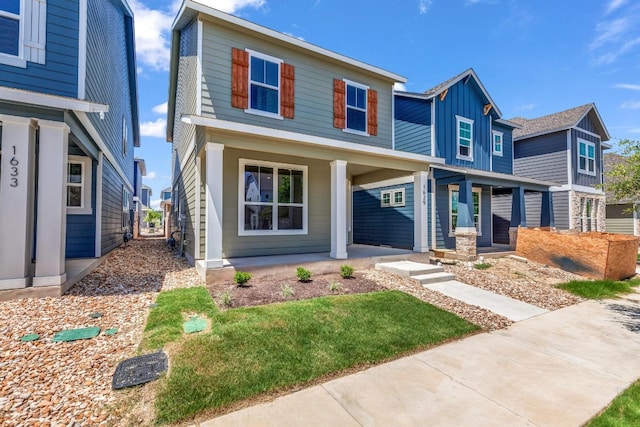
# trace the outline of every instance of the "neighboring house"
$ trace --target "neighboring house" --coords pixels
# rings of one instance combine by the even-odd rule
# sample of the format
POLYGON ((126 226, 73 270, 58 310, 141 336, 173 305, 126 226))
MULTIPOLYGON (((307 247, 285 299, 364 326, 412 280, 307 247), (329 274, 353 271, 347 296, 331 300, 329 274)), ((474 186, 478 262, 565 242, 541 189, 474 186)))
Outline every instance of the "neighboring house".
POLYGON ((132 228, 133 238, 138 238, 144 217, 144 211, 146 206, 144 202, 144 188, 147 187, 142 182, 143 177, 146 176, 146 165, 144 160, 139 158, 134 158, 134 186, 132 211, 133 213, 132 224, 133 224, 132 228))
POLYGON ((359 243, 414 248, 418 239, 418 230, 426 235, 426 240, 432 249, 455 249, 459 255, 476 256, 476 247, 491 246, 496 242, 509 243, 509 230, 513 239, 518 225, 525 225, 526 211, 524 203, 525 191, 539 195, 539 210, 545 211, 543 221, 550 225, 553 217, 549 189, 553 182, 513 176, 513 151, 512 132, 518 125, 503 119, 499 109, 473 70, 469 69, 423 93, 395 92, 395 149, 443 159, 442 164, 432 163, 423 169, 424 180, 416 190, 415 180, 408 176, 354 186, 354 242, 359 243), (503 194, 510 199, 503 223, 496 224, 492 195, 503 194), (413 215, 417 205, 427 211, 425 220, 413 215))
POLYGON ((0 2, 0 109, 1 136, 0 185, 0 221, 4 243, 0 247, 0 289, 17 289, 31 287, 60 287, 67 279, 65 260, 72 258, 93 258, 102 256, 122 243, 123 229, 130 227, 130 210, 134 188, 133 148, 139 145, 136 75, 132 13, 125 0, 11 0, 0 2))
POLYGON ((172 202, 171 187, 167 187, 161 191, 160 200, 160 208, 162 212, 162 221, 164 229, 164 234, 165 238, 169 238, 172 230, 172 223, 171 212, 172 202))
MULTIPOLYGON (((576 229, 580 231, 605 231, 605 195, 603 190, 595 187, 603 183, 603 150, 611 148, 606 142, 611 138, 595 105, 592 103, 534 119, 515 118, 510 121, 520 124, 521 128, 514 130, 514 174, 557 182, 559 186, 552 187, 556 229, 576 229)), ((528 222, 527 225, 533 226, 538 224, 528 222)))
MULTIPOLYGON (((606 195, 606 224, 605 231, 611 233, 616 233, 640 236, 640 218, 638 218, 638 202, 627 198, 619 200, 615 200, 607 190, 606 195)), ((617 164, 626 160, 625 157, 614 153, 606 153, 604 156, 604 168, 605 174, 604 179, 606 184, 607 180, 606 173, 612 169, 617 164)))
MULTIPOLYGON (((176 216, 175 224, 183 231, 185 254, 203 276, 211 269, 222 267, 224 258, 309 252, 329 252, 332 258, 348 258, 348 245, 353 239, 353 226, 362 219, 353 214, 351 188, 390 178, 411 177, 418 191, 427 185, 429 164, 445 162, 429 153, 419 154, 394 149, 393 84, 407 81, 404 77, 227 14, 194 1, 186 0, 173 26, 167 136, 173 147, 173 211, 176 216)), ((419 229, 428 224, 427 209, 416 203, 413 214, 419 229)), ((427 234, 418 230, 418 239, 414 244, 415 251, 428 252, 427 234)))

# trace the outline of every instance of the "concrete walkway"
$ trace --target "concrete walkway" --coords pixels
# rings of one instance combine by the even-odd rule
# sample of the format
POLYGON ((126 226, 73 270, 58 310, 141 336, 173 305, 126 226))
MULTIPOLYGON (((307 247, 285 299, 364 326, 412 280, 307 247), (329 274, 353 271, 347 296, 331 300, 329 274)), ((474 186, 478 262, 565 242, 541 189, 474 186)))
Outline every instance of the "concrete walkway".
POLYGON ((200 424, 204 427, 225 426, 557 426, 580 426, 606 407, 611 400, 640 376, 640 297, 636 294, 623 300, 600 302, 587 302, 520 321, 507 329, 476 335, 291 394, 266 403, 240 410, 200 424))

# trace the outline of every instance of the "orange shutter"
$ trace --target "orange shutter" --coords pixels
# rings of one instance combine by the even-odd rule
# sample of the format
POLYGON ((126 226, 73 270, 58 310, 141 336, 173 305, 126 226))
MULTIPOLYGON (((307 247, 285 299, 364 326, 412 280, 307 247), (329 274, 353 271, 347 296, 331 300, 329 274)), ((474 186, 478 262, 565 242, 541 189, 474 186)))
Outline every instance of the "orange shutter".
POLYGON ((292 64, 281 63, 281 113, 284 118, 293 119, 294 117, 294 90, 295 68, 292 64))
POLYGON ((346 85, 344 81, 338 79, 334 79, 334 127, 342 129, 346 128, 346 116, 345 107, 346 85))
POLYGON ((246 51, 236 48, 232 48, 232 98, 231 102, 233 107, 238 108, 247 109, 249 96, 248 89, 249 55, 246 51))
POLYGON ((369 89, 367 95, 368 107, 367 105, 368 121, 368 131, 369 135, 376 136, 377 134, 377 91, 369 89))

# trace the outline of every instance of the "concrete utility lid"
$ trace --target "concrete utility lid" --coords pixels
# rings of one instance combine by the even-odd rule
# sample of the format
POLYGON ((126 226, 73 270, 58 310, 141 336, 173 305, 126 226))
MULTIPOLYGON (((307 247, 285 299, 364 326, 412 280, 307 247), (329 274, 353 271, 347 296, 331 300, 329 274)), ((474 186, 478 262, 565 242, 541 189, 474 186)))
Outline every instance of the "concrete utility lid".
POLYGON ((100 331, 100 327, 88 327, 86 328, 82 328, 67 330, 60 331, 56 333, 52 339, 53 342, 62 342, 79 340, 92 338, 98 335, 100 331))
POLYGON ((164 372, 168 369, 168 359, 166 354, 161 349, 158 352, 134 357, 120 362, 115 370, 112 382, 112 387, 114 390, 142 384, 155 380, 164 372))
POLYGON ((193 316, 187 321, 183 323, 183 328, 186 334, 204 331, 206 329, 207 325, 206 319, 197 316, 193 316))
POLYGON ((40 338, 39 334, 31 333, 32 334, 27 334, 21 337, 20 340, 23 342, 29 342, 37 340, 40 338))

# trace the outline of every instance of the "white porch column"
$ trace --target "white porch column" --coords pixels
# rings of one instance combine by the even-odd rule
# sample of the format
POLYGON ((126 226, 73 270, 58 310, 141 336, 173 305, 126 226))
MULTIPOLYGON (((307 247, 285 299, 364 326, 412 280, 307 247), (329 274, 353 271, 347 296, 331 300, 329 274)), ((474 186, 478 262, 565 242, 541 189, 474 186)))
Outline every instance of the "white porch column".
POLYGON ((347 229, 347 202, 346 191, 347 187, 346 170, 347 162, 342 160, 336 160, 330 163, 331 167, 331 248, 330 257, 337 259, 348 259, 346 247, 347 229))
POLYGON ((424 253, 429 251, 428 232, 428 205, 427 201, 428 193, 428 183, 429 177, 428 173, 424 171, 414 173, 414 244, 413 251, 416 252, 424 253))
MULTIPOLYGON (((39 120, 39 148, 37 212, 36 251, 36 268, 32 286, 43 286, 62 285, 66 280, 65 264, 66 232, 66 192, 67 170, 68 138, 70 129, 65 123, 39 120)), ((85 174, 92 174, 89 169, 85 174)))
POLYGON ((2 124, 2 153, 0 169, 0 221, 3 241, 0 245, 0 289, 10 289, 23 288, 30 285, 30 277, 31 255, 33 232, 33 200, 34 196, 33 175, 35 156, 35 121, 29 118, 4 115, 0 115, 0 120, 2 124))
POLYGON ((206 148, 206 213, 205 217, 206 229, 205 257, 204 264, 205 269, 216 268, 223 268, 222 248, 223 178, 223 155, 224 145, 213 143, 207 143, 206 148))

